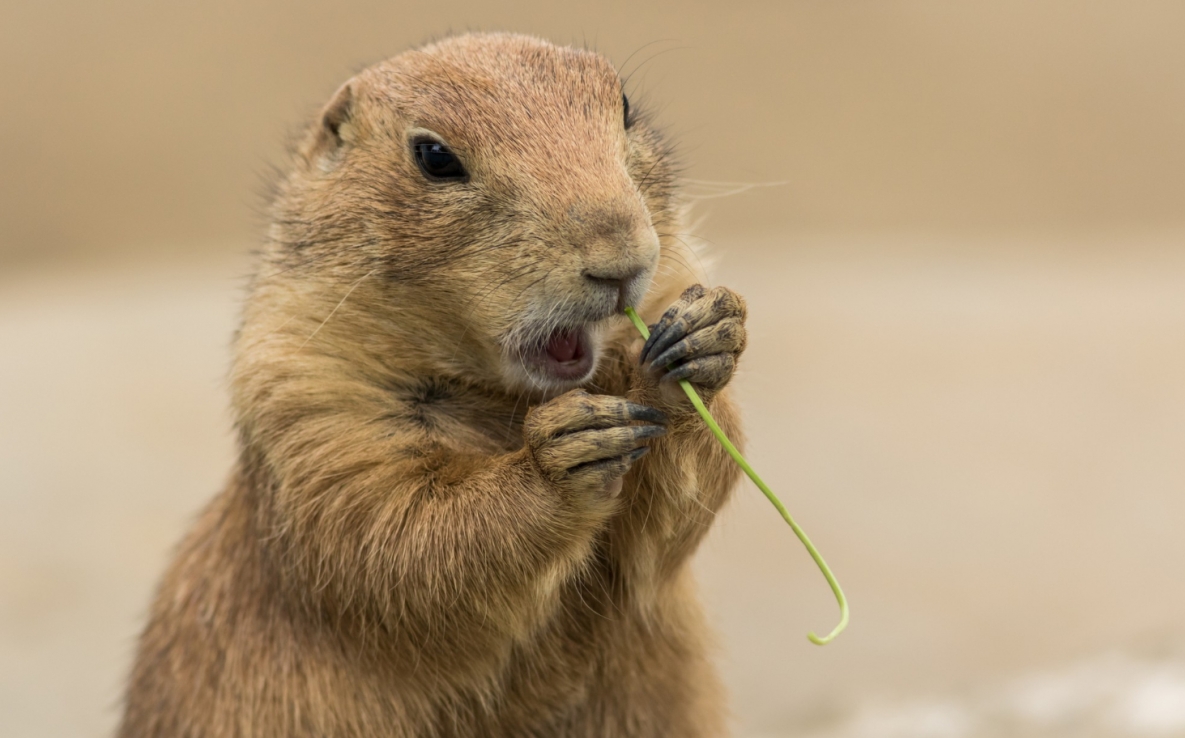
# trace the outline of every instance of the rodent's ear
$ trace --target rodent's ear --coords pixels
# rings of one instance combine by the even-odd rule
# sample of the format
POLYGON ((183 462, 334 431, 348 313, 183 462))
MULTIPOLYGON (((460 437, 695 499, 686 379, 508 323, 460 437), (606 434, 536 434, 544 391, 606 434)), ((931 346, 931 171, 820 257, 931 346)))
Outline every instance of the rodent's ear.
POLYGON ((335 93, 330 101, 321 112, 318 129, 314 137, 312 155, 320 155, 331 154, 342 146, 353 142, 356 132, 352 119, 354 104, 354 81, 350 80, 341 86, 335 93))

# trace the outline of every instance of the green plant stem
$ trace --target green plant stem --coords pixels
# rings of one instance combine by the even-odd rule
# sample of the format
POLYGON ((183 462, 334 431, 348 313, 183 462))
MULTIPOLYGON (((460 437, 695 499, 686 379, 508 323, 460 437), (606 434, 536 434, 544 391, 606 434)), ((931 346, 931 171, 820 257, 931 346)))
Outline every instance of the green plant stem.
MULTIPOLYGON (((731 457, 774 506, 804 546, 826 579, 837 601, 841 615, 840 621, 828 635, 821 637, 812 632, 808 632, 808 639, 817 645, 825 645, 830 642, 845 629, 849 621, 849 609, 845 595, 830 569, 803 529, 798 525, 772 490, 768 487, 719 426, 689 381, 683 379, 679 384, 702 419, 731 457)), ((633 308, 627 306, 624 311, 645 340, 649 338, 649 330, 633 308)))

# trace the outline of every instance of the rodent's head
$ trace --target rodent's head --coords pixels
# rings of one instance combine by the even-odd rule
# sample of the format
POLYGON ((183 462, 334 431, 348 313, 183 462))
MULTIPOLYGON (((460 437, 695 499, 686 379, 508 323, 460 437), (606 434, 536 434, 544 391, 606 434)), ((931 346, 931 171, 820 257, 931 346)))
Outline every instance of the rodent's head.
POLYGON ((299 147, 295 169, 282 185, 273 212, 270 255, 291 280, 331 281, 341 292, 357 288, 352 304, 364 299, 370 325, 425 332, 422 345, 441 345, 456 370, 482 374, 515 390, 560 391, 585 382, 593 375, 607 318, 641 302, 659 265, 661 232, 671 227, 677 216, 668 151, 658 134, 631 110, 616 70, 603 56, 518 35, 476 34, 450 38, 372 66, 342 85, 299 147))

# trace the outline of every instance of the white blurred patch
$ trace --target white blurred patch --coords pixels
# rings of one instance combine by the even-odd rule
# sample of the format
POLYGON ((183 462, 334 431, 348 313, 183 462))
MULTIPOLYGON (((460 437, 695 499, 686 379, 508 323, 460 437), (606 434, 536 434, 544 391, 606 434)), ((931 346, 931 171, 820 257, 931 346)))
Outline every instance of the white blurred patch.
POLYGON ((1079 722, 1083 717, 1099 711, 1099 707, 1114 700, 1146 665, 1121 656, 1109 655, 1076 664, 1065 669, 1026 676, 1012 682, 1001 690, 996 711, 1019 723, 1047 728, 1079 722))
POLYGON ((1085 660, 1060 669, 1022 676, 1002 685, 955 697, 868 703, 825 727, 808 733, 811 738, 999 738, 1003 737, 1044 738, 1185 738, 1185 658, 1142 659, 1120 654, 1109 654, 1085 660))
POLYGON ((962 738, 971 734, 972 720, 965 707, 953 702, 941 702, 918 702, 918 703, 890 708, 865 709, 853 722, 849 733, 855 738, 962 738))
POLYGON ((1112 714, 1113 722, 1134 735, 1185 736, 1185 664, 1170 664, 1155 669, 1140 676, 1135 683, 1127 687, 1115 702, 1112 714))

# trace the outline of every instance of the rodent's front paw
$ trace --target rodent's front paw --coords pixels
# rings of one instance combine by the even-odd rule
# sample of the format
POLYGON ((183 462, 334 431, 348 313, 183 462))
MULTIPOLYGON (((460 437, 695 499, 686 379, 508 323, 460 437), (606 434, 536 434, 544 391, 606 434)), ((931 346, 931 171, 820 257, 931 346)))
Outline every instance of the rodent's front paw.
POLYGON ((621 397, 593 394, 577 389, 560 396, 532 410, 526 418, 524 432, 528 448, 544 477, 562 489, 576 493, 616 494, 620 489, 618 481, 629 469, 632 464, 649 450, 642 442, 665 434, 666 417, 656 409, 630 402, 621 397), (633 425, 633 421, 644 421, 644 425, 633 425))
POLYGON ((732 377, 739 357, 746 345, 747 335, 745 326, 746 306, 740 295, 722 286, 707 290, 698 284, 687 289, 652 328, 650 337, 642 348, 639 361, 650 374, 663 382, 673 382, 685 378, 699 389, 715 392, 723 388, 732 377))

